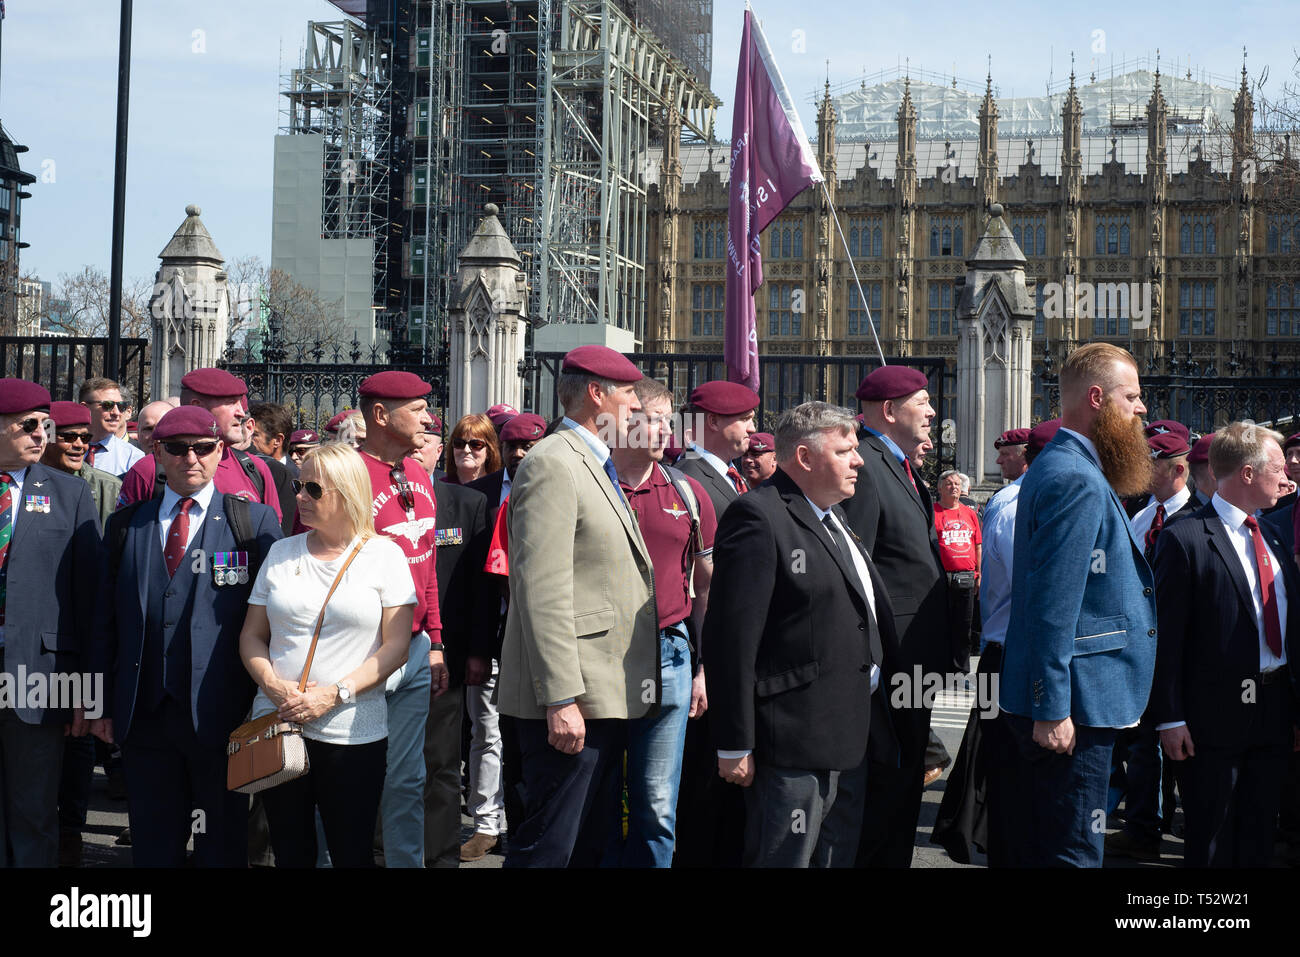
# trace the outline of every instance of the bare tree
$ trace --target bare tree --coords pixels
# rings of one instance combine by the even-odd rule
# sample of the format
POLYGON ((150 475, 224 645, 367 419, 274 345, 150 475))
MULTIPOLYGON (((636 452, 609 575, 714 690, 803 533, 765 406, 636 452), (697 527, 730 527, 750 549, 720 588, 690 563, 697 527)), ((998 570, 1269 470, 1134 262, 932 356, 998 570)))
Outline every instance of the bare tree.
MULTIPOLYGON (((47 327, 49 331, 71 336, 102 337, 108 334, 110 311, 110 279, 101 269, 87 265, 77 274, 61 274, 55 286, 47 314, 47 327)), ((123 338, 149 338, 152 330, 149 304, 153 289, 152 279, 138 277, 124 281, 122 295, 121 334, 123 338)))
POLYGON ((343 313, 341 301, 325 301, 313 290, 295 280, 287 273, 278 269, 269 269, 258 256, 244 256, 231 260, 227 265, 228 285, 236 302, 242 301, 252 304, 238 317, 232 316, 232 336, 237 340, 236 330, 241 330, 249 347, 261 341, 267 333, 267 322, 272 314, 279 318, 281 344, 287 351, 289 361, 308 357, 317 346, 327 351, 345 344, 343 333, 343 313))

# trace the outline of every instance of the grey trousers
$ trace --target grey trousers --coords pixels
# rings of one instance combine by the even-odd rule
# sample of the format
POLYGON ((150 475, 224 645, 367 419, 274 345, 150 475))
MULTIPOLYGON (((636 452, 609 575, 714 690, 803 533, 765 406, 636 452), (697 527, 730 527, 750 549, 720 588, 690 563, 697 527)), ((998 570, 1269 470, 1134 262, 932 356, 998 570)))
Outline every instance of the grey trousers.
POLYGON ((62 724, 32 725, 22 722, 11 708, 0 708, 0 866, 53 868, 58 866, 59 832, 57 806, 65 739, 62 724))
POLYGON ((757 763, 753 783, 745 790, 746 812, 744 863, 745 867, 830 868, 853 867, 861 828, 866 787, 866 758, 863 763, 851 771, 820 771, 780 768, 757 763))

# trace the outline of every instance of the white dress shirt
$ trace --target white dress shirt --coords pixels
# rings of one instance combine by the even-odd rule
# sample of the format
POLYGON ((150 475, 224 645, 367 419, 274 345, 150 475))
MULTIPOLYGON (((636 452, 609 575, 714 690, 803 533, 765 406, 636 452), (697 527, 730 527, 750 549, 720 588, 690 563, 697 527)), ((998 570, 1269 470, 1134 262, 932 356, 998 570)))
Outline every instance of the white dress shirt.
MULTIPOLYGON (((215 488, 214 483, 210 482, 204 487, 190 497, 195 501, 189 512, 189 526, 185 547, 187 551, 196 537, 204 519, 208 513, 215 488)), ((159 541, 165 553, 168 535, 173 522, 179 513, 182 496, 168 486, 164 493, 159 512, 159 541)))
MULTIPOLYGON (((1263 598, 1256 563, 1252 534, 1245 524, 1247 513, 1222 498, 1216 493, 1211 500, 1230 542, 1250 588, 1259 646, 1259 664, 1262 673, 1268 673, 1287 664, 1285 640, 1282 644, 1281 656, 1274 655, 1267 643, 1265 632, 1263 598)), ((1280 569, 1274 572, 1274 583, 1281 634, 1285 638, 1287 615, 1287 596, 1283 574, 1280 569)), ((1185 720, 1157 725, 1158 731, 1184 726, 1185 720)), ((1261 532, 1267 543, 1267 533, 1261 528, 1261 532)), ((1272 559, 1276 557, 1270 548, 1269 554, 1272 559)))
POLYGON ((1151 527, 1158 505, 1164 505, 1165 518, 1166 522, 1191 499, 1191 490, 1185 486, 1172 496, 1162 502, 1158 502, 1152 494, 1149 499, 1148 503, 1134 515, 1130 522, 1133 533, 1140 541, 1145 541, 1145 537, 1151 527))
POLYGON ((1011 611, 1014 534, 1019 492, 1024 478, 1023 474, 993 496, 985 510, 982 527, 983 549, 980 570, 980 605, 982 620, 982 640, 985 645, 991 643, 1004 644, 1011 611))

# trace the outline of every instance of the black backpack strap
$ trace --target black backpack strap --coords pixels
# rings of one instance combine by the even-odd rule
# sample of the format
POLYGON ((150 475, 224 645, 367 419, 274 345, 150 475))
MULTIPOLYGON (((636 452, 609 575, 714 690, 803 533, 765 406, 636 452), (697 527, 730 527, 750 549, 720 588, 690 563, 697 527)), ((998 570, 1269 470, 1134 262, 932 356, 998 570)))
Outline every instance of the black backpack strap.
POLYGON ((252 457, 242 450, 232 449, 233 454, 254 486, 257 491, 260 501, 265 502, 266 498, 265 478, 257 468, 252 457))
POLYGON ((231 530, 236 540, 237 550, 252 553, 256 551, 257 536, 253 524, 249 503, 244 498, 226 492, 223 496, 223 504, 231 530))
POLYGON ((160 462, 155 458, 156 468, 153 487, 152 498, 161 502, 166 489, 166 477, 165 472, 160 462))

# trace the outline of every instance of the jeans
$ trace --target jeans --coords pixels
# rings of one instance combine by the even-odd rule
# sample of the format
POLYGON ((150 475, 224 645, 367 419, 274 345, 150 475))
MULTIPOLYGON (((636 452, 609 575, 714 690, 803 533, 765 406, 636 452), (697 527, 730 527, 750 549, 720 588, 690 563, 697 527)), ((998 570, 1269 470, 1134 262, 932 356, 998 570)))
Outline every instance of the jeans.
POLYGON ((498 661, 493 658, 491 677, 480 685, 465 687, 466 706, 471 722, 471 746, 467 764, 469 780, 468 811, 474 822, 475 832, 496 836, 505 829, 504 813, 504 790, 502 772, 502 746, 497 705, 493 700, 499 669, 498 661))
POLYGON ((423 755, 431 689, 431 674, 428 662, 430 638, 422 631, 412 637, 407 662, 389 678, 386 687, 388 733, 387 768, 380 811, 386 867, 424 867, 424 797, 426 770, 423 755))
POLYGON ((676 812, 692 688, 691 650, 682 625, 678 624, 660 632, 661 669, 663 701, 657 714, 628 721, 628 737, 626 763, 626 783, 628 807, 628 828, 626 840, 621 837, 621 820, 616 819, 614 833, 606 851, 605 866, 668 868, 672 865, 676 812))

